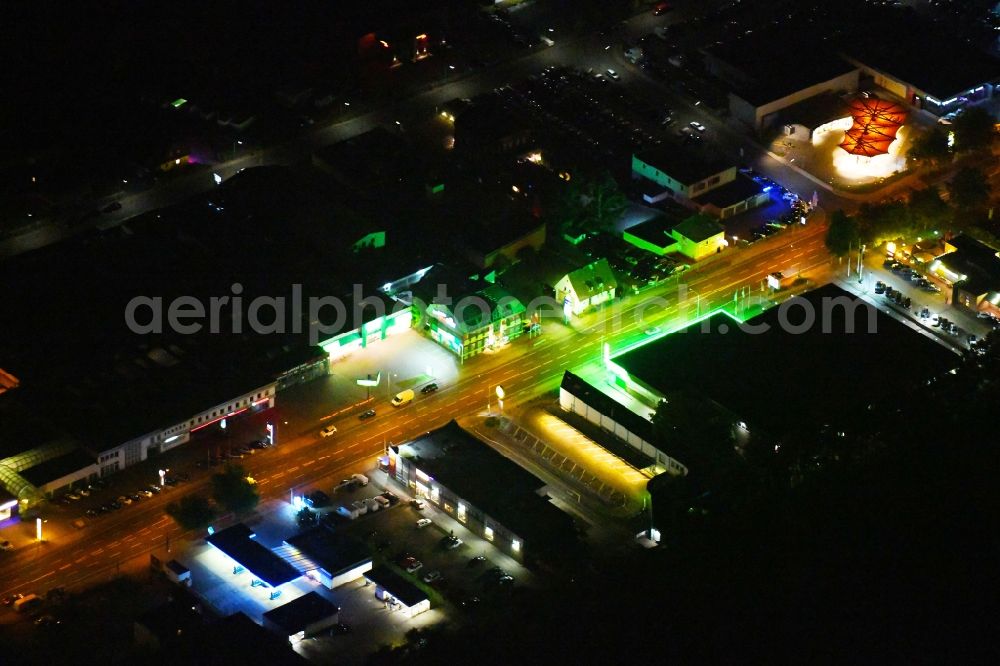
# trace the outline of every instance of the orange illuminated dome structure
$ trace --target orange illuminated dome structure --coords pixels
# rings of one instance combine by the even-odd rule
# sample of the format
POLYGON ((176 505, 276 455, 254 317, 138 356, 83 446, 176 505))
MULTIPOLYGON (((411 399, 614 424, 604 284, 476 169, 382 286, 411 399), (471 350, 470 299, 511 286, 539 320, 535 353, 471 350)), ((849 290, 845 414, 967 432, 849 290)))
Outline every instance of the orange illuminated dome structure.
POLYGON ((845 134, 844 140, 838 145, 852 155, 871 157, 888 153, 890 144, 896 139, 896 135, 906 118, 907 112, 902 106, 896 103, 872 97, 855 99, 849 106, 854 125, 845 134))

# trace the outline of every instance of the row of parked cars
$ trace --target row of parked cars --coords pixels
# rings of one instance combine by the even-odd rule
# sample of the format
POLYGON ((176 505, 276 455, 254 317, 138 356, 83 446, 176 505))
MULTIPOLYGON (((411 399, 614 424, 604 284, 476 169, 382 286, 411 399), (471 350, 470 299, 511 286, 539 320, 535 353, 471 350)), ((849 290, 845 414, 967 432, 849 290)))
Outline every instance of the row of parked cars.
MULTIPOLYGON (((124 493, 109 501, 85 510, 85 516, 94 517, 118 510, 122 508, 149 498, 163 491, 164 487, 156 484, 150 484, 131 493, 124 493)), ((184 481, 190 480, 189 474, 179 472, 174 475, 166 476, 164 480, 164 486, 168 487, 175 486, 184 481)))
POLYGON ((901 263, 892 258, 887 258, 883 263, 883 268, 889 270, 900 277, 913 283, 922 290, 931 293, 938 293, 941 291, 939 287, 928 279, 917 270, 901 263))

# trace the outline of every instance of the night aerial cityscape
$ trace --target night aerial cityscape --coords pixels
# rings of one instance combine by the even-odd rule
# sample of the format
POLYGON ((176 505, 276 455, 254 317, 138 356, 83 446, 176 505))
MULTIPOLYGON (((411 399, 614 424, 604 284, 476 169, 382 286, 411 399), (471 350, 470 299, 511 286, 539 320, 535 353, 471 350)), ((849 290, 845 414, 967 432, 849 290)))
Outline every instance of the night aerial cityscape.
POLYGON ((209 665, 248 664, 1000 664, 1000 198, 1000 4, 995 0, 351 0, 75 3, 43 0, 0 5, 0 291, 0 664, 209 665))

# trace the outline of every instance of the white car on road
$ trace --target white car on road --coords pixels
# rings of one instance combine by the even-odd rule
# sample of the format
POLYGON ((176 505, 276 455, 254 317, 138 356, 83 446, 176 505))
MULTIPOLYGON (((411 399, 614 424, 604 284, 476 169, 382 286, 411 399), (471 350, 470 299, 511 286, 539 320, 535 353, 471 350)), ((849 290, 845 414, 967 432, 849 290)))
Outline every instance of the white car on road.
POLYGON ((325 438, 331 436, 337 432, 337 427, 330 425, 323 428, 320 432, 320 436, 325 438))

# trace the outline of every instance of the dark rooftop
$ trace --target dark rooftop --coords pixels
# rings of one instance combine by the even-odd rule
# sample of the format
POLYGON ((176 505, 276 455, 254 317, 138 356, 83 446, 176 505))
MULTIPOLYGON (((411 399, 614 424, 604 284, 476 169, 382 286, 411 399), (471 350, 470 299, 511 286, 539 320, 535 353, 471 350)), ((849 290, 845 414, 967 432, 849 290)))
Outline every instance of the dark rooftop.
MULTIPOLYGON (((734 93, 751 104, 759 106, 852 71, 857 68, 808 33, 779 29, 756 31, 747 36, 707 48, 708 53, 737 71, 740 75, 726 77, 735 89, 734 93)), ((879 31, 880 37, 885 33, 879 31)))
POLYGON ((384 565, 379 566, 364 574, 365 578, 386 590, 410 609, 417 604, 427 600, 427 595, 415 585, 384 565))
POLYGON ((670 230, 675 226, 677 222, 665 216, 660 215, 641 223, 625 229, 624 232, 659 247, 667 247, 674 244, 676 240, 670 236, 670 230))
POLYGON ((760 185, 744 174, 737 174, 736 178, 730 182, 715 188, 692 199, 697 203, 702 204, 711 204, 720 209, 742 202, 759 193, 763 190, 760 185))
POLYGON ((266 547, 254 540, 252 530, 243 523, 237 524, 206 537, 206 541, 218 548, 257 577, 272 586, 276 587, 300 577, 302 573, 266 547))
POLYGON ((187 594, 182 594, 178 598, 172 599, 165 604, 152 609, 139 616, 136 622, 144 627, 160 641, 164 641, 193 634, 204 624, 206 618, 193 607, 192 601, 187 594))
POLYGON ((66 475, 78 471, 86 466, 94 464, 96 460, 94 456, 81 449, 75 449, 70 452, 21 471, 20 475, 35 486, 39 487, 49 482, 57 480, 66 475))
POLYGON ((567 390, 590 407, 610 417, 627 428, 631 432, 647 441, 652 441, 652 423, 631 410, 569 371, 565 371, 560 387, 567 390))
POLYGON ((950 271, 968 277, 957 284, 960 288, 972 294, 981 295, 991 292, 1000 292, 1000 258, 997 250, 969 236, 961 235, 948 242, 957 249, 938 258, 950 271))
POLYGON ((368 549, 361 541, 332 530, 325 526, 319 526, 286 540, 287 544, 294 547, 313 562, 320 566, 333 576, 371 560, 371 555, 368 549))
POLYGON ((553 543, 570 538, 573 532, 571 518, 538 492, 545 483, 461 428, 453 419, 447 424, 400 447, 401 455, 413 459, 418 468, 531 544, 553 543))
POLYGON ((927 337, 833 285, 826 285, 787 302, 792 305, 771 308, 745 323, 768 326, 764 334, 747 333, 722 311, 699 323, 615 356, 612 360, 631 375, 665 395, 678 391, 692 391, 731 410, 737 417, 779 436, 792 428, 815 428, 819 424, 830 424, 879 402, 884 395, 896 395, 956 366, 959 357, 927 337), (778 323, 783 311, 791 325, 803 322, 803 300, 813 308, 818 323, 799 335, 784 331, 778 323), (830 307, 831 314, 824 318, 824 308, 832 305, 828 299, 845 299, 847 303, 858 305, 855 332, 847 333, 845 307, 830 307), (874 313, 876 333, 867 333, 868 317, 874 313), (820 324, 825 318, 829 323, 825 334, 820 324))
POLYGON ((674 227, 673 231, 682 236, 696 243, 699 243, 712 237, 723 231, 724 227, 716 220, 708 215, 701 214, 697 214, 683 220, 674 227))
POLYGON ((977 86, 1000 80, 1000 60, 977 50, 974 46, 949 36, 936 27, 916 21, 896 21, 890 32, 875 30, 871 39, 845 48, 845 54, 869 66, 884 72, 932 95, 942 102, 977 86))
POLYGON ((0 460, 48 443, 62 436, 53 426, 50 419, 43 418, 43 414, 37 414, 27 408, 18 397, 23 394, 21 388, 0 394, 0 422, 3 426, 0 430, 0 460))
POLYGON ((201 627, 198 631, 178 638, 162 648, 150 663, 154 665, 173 666, 180 664, 196 666, 217 666, 221 663, 234 664, 266 664, 270 666, 297 666, 309 663, 306 659, 294 652, 286 637, 280 637, 260 626, 243 613, 239 612, 201 627))
POLYGON ((264 618, 279 627, 290 636, 304 630, 312 624, 330 617, 338 612, 339 608, 313 590, 293 600, 263 614, 264 618))
POLYGON ((636 154, 636 158, 668 175, 673 179, 685 185, 691 185, 724 171, 732 165, 715 156, 707 156, 687 150, 679 146, 665 145, 636 154))

